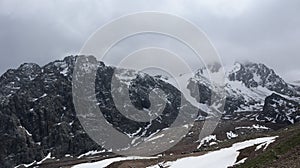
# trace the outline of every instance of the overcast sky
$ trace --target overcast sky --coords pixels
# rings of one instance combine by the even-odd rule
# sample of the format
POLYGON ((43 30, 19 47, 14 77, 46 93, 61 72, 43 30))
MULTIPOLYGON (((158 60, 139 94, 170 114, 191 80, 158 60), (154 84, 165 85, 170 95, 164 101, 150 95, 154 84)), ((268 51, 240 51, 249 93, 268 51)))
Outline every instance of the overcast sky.
POLYGON ((11 68, 17 68, 21 63, 28 62, 33 62, 43 65, 51 61, 62 58, 71 54, 77 54, 88 37, 98 28, 111 20, 124 15, 141 11, 156 11, 165 12, 181 16, 191 21, 201 28, 205 32, 216 48, 222 59, 225 64, 232 64, 236 61, 245 60, 264 63, 272 68, 286 79, 290 81, 300 79, 300 54, 299 50, 300 46, 300 0, 235 0, 196 0, 192 1, 168 0, 91 0, 87 1, 83 0, 53 0, 49 1, 31 0, 0 0, 0 49, 1 53, 0 70, 0 74, 11 68))

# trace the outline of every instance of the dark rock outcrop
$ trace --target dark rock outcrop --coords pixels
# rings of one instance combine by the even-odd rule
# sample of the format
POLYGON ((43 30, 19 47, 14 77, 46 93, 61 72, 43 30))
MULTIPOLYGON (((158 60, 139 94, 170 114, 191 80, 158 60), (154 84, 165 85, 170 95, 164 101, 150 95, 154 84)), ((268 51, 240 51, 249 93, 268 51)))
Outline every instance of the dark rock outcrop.
MULTIPOLYGON (((83 153, 93 150, 102 150, 102 147, 93 141, 86 133, 82 127, 76 115, 73 102, 72 87, 72 82, 74 66, 77 57, 70 56, 63 60, 52 62, 42 67, 35 64, 23 64, 17 69, 8 71, 0 77, 0 147, 0 162, 2 167, 12 167, 21 164, 27 164, 41 160, 50 153, 52 157, 58 159, 64 157, 65 155, 78 156, 83 153)), ((106 119, 116 128, 126 133, 131 134, 141 128, 141 133, 145 136, 169 126, 175 119, 181 106, 181 93, 173 86, 157 78, 152 77, 146 74, 138 74, 136 78, 131 81, 129 88, 132 104, 138 109, 146 109, 150 107, 149 94, 155 87, 165 91, 167 104, 161 116, 156 118, 150 125, 146 122, 137 122, 130 120, 123 116, 116 108, 110 93, 111 86, 110 81, 116 68, 104 65, 102 62, 98 62, 98 66, 96 82, 96 93, 98 104, 106 119)), ((125 79, 130 70, 121 70, 124 74, 125 79)))
POLYGON ((273 93, 273 94, 269 96, 265 99, 265 103, 263 109, 263 110, 259 115, 258 119, 263 120, 268 122, 281 123, 293 124, 300 121, 300 104, 297 102, 283 97, 277 94, 273 93))

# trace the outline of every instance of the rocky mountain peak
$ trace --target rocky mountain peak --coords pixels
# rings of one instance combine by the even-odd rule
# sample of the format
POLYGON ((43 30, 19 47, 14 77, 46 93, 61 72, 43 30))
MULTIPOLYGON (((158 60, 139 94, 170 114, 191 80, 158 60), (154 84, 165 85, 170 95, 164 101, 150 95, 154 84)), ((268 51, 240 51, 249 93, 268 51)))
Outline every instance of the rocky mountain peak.
POLYGON ((26 72, 31 72, 41 69, 41 68, 38 64, 32 63, 25 63, 21 65, 18 69, 19 71, 26 72))
POLYGON ((265 64, 248 62, 246 63, 235 63, 234 68, 228 73, 228 77, 230 81, 241 81, 246 87, 250 88, 254 88, 259 86, 264 87, 272 91, 291 96, 293 96, 297 95, 297 92, 278 75, 276 74, 274 70, 268 67, 265 64))
MULTIPOLYGON (((185 109, 188 115, 184 119, 190 118, 197 114, 190 114, 191 111, 199 111, 195 107, 188 105, 189 103, 181 98, 180 91, 171 85, 159 79, 146 74, 131 70, 107 66, 103 62, 97 61, 95 57, 91 56, 69 56, 62 60, 58 60, 41 67, 36 64, 29 63, 23 64, 17 69, 12 69, 8 71, 0 77, 0 137, 1 141, 0 148, 6 150, 0 150, 0 159, 1 167, 12 167, 23 163, 27 164, 31 163, 35 160, 41 160, 50 153, 52 157, 61 158, 66 155, 77 156, 92 150, 102 150, 102 146, 100 146, 90 139, 81 126, 74 109, 72 89, 72 80, 75 64, 79 57, 89 62, 85 65, 81 66, 84 72, 89 71, 90 66, 88 63, 94 62, 97 68, 95 86, 96 96, 97 102, 94 104, 98 105, 107 121, 114 127, 131 136, 134 132, 138 136, 148 136, 172 124, 181 108, 185 109), (163 90, 166 96, 158 99, 163 99, 166 105, 161 115, 151 121, 145 122, 136 122, 125 117, 121 113, 117 108, 112 97, 112 92, 120 92, 120 96, 126 98, 126 92, 122 90, 126 87, 129 89, 129 98, 132 105, 150 115, 150 93, 155 88, 163 90), (116 88, 112 89, 111 84, 111 80, 113 76, 118 80, 116 88), (7 148, 7 146, 15 146, 12 148, 7 148), (181 104, 181 100, 186 103, 181 104)), ((158 100, 157 96, 151 94, 153 100, 158 100)), ((162 104, 157 103, 156 109, 161 108, 162 104)), ((84 89, 90 89, 89 86, 84 86, 84 89)), ((124 102, 124 107, 130 105, 124 102)), ((81 75, 81 73, 75 73, 75 75, 81 75)))

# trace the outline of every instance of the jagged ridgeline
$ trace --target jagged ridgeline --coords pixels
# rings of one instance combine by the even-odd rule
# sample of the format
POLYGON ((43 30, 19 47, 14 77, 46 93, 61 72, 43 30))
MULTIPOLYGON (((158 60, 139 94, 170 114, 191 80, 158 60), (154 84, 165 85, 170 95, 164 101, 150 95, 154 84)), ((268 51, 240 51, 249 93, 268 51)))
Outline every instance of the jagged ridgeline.
MULTIPOLYGON (((54 61, 42 67, 36 64, 29 63, 23 64, 18 69, 10 69, 0 77, 0 162, 2 167, 12 167, 22 164, 29 164, 43 159, 50 153, 52 158, 61 159, 67 155, 76 158, 80 155, 89 151, 104 150, 86 134, 77 117, 73 103, 72 82, 74 67, 77 56, 69 56, 62 60, 54 61)), ((97 104, 107 121, 118 130, 129 136, 147 136, 170 126, 178 116, 179 110, 187 112, 186 119, 195 118, 203 121, 209 112, 211 94, 215 91, 216 84, 211 82, 205 68, 201 68, 191 77, 186 82, 191 95, 196 100, 190 103, 184 98, 178 88, 167 78, 154 77, 144 73, 108 66, 92 57, 86 57, 97 62, 97 69, 95 85, 97 104), (111 95, 111 80, 116 69, 119 73, 115 76, 120 84, 119 91, 122 97, 123 89, 128 88, 131 102, 137 108, 148 113, 151 106, 149 94, 155 87, 164 91, 166 97, 161 97, 166 103, 163 113, 151 122, 137 122, 127 118, 116 108, 111 95), (194 94, 199 91, 200 97, 194 94)), ((299 103, 300 87, 286 82, 270 68, 263 64, 251 63, 238 63, 227 69, 225 84, 226 99, 222 121, 232 120, 236 122, 247 121, 256 121, 262 123, 268 123, 288 125, 300 121, 299 103)), ((218 75, 221 65, 208 65, 213 75, 218 75)))
MULTIPOLYGON (((73 103, 72 92, 72 80, 74 67, 77 56, 69 56, 63 60, 52 62, 42 67, 36 64, 29 63, 21 65, 18 69, 12 69, 3 74, 0 79, 0 117, 1 123, 0 130, 1 134, 0 136, 1 142, 0 161, 3 165, 8 167, 26 163, 26 164, 41 160, 50 153, 52 157, 61 158, 66 155, 77 156, 92 150, 100 150, 103 148, 97 144, 86 134, 77 118, 73 103)), ((162 114, 151 122, 137 122, 129 119, 122 115, 115 106, 111 94, 111 84, 110 82, 116 68, 107 66, 102 62, 97 62, 97 73, 95 89, 96 91, 97 103, 108 122, 125 134, 139 136, 147 136, 162 129, 170 126, 176 118, 180 108, 185 108, 184 111, 195 111, 194 107, 190 105, 187 101, 181 100, 181 92, 175 87, 168 83, 144 73, 140 73, 133 70, 118 69, 121 73, 117 77, 122 85, 116 89, 121 89, 125 87, 129 88, 131 103, 138 109, 147 111, 150 106, 149 95, 150 91, 156 88, 163 90, 166 96, 165 98, 166 105, 162 114)), ((93 57, 85 57, 89 59, 96 59, 93 57)))

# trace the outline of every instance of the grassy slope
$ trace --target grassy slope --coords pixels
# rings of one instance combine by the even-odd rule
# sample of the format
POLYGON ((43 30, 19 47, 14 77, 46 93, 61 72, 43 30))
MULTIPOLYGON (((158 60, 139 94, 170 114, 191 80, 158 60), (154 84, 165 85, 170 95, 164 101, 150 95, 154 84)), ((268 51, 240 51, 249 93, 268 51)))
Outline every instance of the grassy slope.
POLYGON ((268 150, 250 158, 243 164, 235 167, 243 168, 262 167, 297 167, 298 164, 300 164, 299 161, 300 160, 299 156, 290 157, 289 155, 296 155, 293 153, 291 153, 291 151, 296 150, 300 148, 300 126, 298 123, 297 125, 291 126, 285 129, 280 130, 273 133, 274 135, 278 135, 279 137, 277 141, 268 148, 268 150), (284 162, 291 164, 289 165, 284 165, 284 162))

